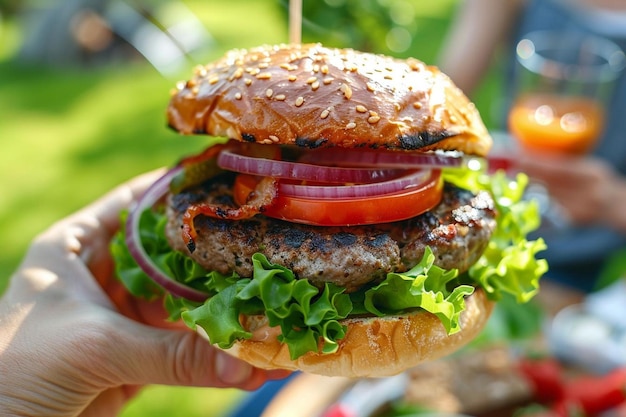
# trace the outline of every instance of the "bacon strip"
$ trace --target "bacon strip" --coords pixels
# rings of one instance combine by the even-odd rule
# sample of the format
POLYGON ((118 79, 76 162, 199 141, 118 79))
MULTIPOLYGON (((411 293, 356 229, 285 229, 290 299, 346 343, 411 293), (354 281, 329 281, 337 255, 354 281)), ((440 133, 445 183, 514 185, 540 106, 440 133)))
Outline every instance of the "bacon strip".
POLYGON ((197 233, 194 226, 194 220, 196 216, 203 215, 215 218, 234 220, 248 219, 262 212, 273 203, 276 197, 278 188, 276 179, 272 177, 265 177, 258 183, 256 187, 249 195, 245 204, 238 207, 233 207, 215 204, 204 203, 192 204, 188 206, 183 216, 182 238, 191 254, 196 250, 195 241, 197 237, 197 233))

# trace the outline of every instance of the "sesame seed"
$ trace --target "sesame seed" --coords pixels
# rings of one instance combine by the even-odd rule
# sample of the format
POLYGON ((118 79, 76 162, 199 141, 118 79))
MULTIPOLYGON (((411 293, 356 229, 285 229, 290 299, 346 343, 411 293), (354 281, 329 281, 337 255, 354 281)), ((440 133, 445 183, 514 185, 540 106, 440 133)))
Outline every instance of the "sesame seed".
POLYGON ((312 84, 317 81, 317 78, 315 77, 311 77, 306 80, 306 84, 312 84))
POLYGON ((259 79, 271 79, 271 73, 266 72, 264 73, 260 73, 256 75, 256 78, 259 79))
POLYGON ((367 118, 368 123, 372 124, 376 124, 380 119, 380 117, 376 115, 377 116, 371 116, 367 118))
POLYGON ((365 106, 361 105, 357 105, 356 107, 356 111, 360 113, 365 113, 367 112, 367 108, 365 106))
POLYGON ((304 98, 300 96, 300 97, 297 98, 295 102, 295 106, 298 107, 302 106, 302 105, 304 102, 304 98))
POLYGON ((233 81, 234 79, 238 79, 242 77, 244 73, 244 69, 241 67, 240 67, 236 69, 229 78, 229 81, 233 81))
POLYGON ((196 86, 197 84, 196 80, 195 79, 191 79, 186 82, 186 86, 189 88, 192 88, 196 86))
POLYGON ((274 99, 278 101, 284 101, 286 98, 287 97, 283 94, 279 94, 275 96, 274 99))
POLYGON ((219 81, 219 77, 218 76, 214 76, 209 79, 209 84, 213 85, 214 84, 215 84, 219 81))
POLYGON ((343 93, 346 99, 350 99, 352 96, 352 90, 350 86, 342 83, 340 87, 341 92, 343 93))
POLYGON ((327 65, 323 65, 321 68, 321 72, 324 74, 328 74, 329 70, 329 69, 327 65))
POLYGON ((312 71, 315 73, 319 72, 320 68, 318 64, 314 64, 316 65, 313 65, 312 71))
POLYGON ((269 144, 267 145, 274 143, 271 139, 263 139, 265 140, 261 141, 261 143, 265 144, 269 144))
POLYGON ((267 62, 263 62, 258 65, 258 68, 263 69, 265 69, 269 67, 269 64, 267 62))
POLYGON ((320 115, 321 120, 322 119, 326 119, 329 115, 330 113, 329 109, 325 109, 325 111, 324 109, 320 115))
POLYGON ((198 86, 194 86, 191 91, 192 91, 193 94, 196 95, 199 93, 199 88, 198 86))
POLYGON ((312 91, 313 89, 314 91, 318 89, 320 85, 319 81, 316 81, 311 84, 312 91))
POLYGON ((390 75, 386 75, 385 74, 384 79, 390 80, 393 80, 393 77, 390 75))
POLYGON ((458 122, 458 118, 454 115, 450 115, 449 119, 451 123, 456 123, 458 122))
POLYGON ((273 94, 273 90, 270 88, 268 88, 265 93, 265 94, 267 98, 271 98, 273 94))
POLYGON ((288 63, 282 63, 281 65, 280 63, 280 68, 287 70, 290 70, 291 65, 288 63))
POLYGON ((242 98, 242 94, 239 92, 238 91, 235 95, 235 99, 240 100, 242 98))
POLYGON ((366 85, 367 90, 371 92, 374 92, 375 90, 375 88, 373 84, 368 82, 366 85))
POLYGON ((323 84, 328 85, 332 83, 333 80, 334 82, 334 78, 330 77, 328 77, 323 79, 323 84))
POLYGON ((270 135, 269 138, 272 142, 276 143, 279 142, 279 138, 278 137, 274 135, 270 135))
POLYGON ((356 128, 356 123, 352 122, 351 122, 347 124, 345 128, 348 129, 352 129, 356 128))
POLYGON ((413 105, 414 108, 417 109, 421 109, 422 107, 422 103, 420 102, 414 102, 413 105))
POLYGON ((207 71, 205 67, 201 65, 199 65, 195 67, 194 72, 197 75, 201 77, 205 77, 207 75, 207 71))
POLYGON ((412 59, 411 59, 407 61, 408 64, 412 71, 419 71, 420 69, 420 65, 416 60, 412 59))
POLYGON ((176 95, 177 94, 179 90, 175 88, 171 88, 173 89, 170 89, 170 96, 172 96, 172 97, 176 95))
POLYGON ((252 79, 246 78, 244 81, 244 83, 248 86, 250 86, 252 83, 252 79))
POLYGON ((293 75, 290 75, 288 78, 288 80, 292 82, 297 80, 297 76, 293 75))

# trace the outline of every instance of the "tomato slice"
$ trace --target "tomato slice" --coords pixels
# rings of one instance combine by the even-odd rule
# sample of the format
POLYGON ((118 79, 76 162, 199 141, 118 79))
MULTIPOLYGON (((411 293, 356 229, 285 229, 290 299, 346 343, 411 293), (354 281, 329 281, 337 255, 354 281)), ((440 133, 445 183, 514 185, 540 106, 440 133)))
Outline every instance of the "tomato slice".
MULTIPOLYGON (((327 199, 319 199, 288 196, 278 193, 270 206, 265 207, 263 214, 267 216, 292 222, 323 226, 347 226, 386 223, 408 219, 428 211, 439 203, 442 197, 443 183, 440 170, 432 170, 432 175, 418 186, 395 193, 378 195, 361 198, 327 199)), ((234 187, 234 197, 236 202, 241 205, 245 204, 258 182, 258 177, 245 174, 239 174, 236 179, 234 187)))

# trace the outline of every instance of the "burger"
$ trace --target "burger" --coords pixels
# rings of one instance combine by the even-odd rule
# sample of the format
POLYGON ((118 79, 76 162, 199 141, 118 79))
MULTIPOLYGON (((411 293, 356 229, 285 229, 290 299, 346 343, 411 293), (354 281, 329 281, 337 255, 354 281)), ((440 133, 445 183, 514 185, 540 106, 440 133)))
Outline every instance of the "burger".
POLYGON ((376 377, 396 374, 421 362, 449 354, 475 338, 485 324, 496 301, 507 296, 526 303, 538 290, 539 279, 548 266, 535 255, 546 247, 541 239, 529 241, 525 235, 539 225, 537 206, 522 198, 527 177, 490 172, 485 159, 492 142, 476 108, 443 72, 416 59, 405 60, 347 49, 333 49, 317 44, 266 46, 230 52, 216 62, 196 68, 192 77, 174 88, 167 112, 168 125, 181 134, 208 137, 206 151, 183 158, 148 189, 137 205, 125 214, 125 226, 112 244, 118 275, 134 295, 162 299, 172 319, 180 319, 222 349, 260 368, 300 370, 312 373, 353 377, 376 377))

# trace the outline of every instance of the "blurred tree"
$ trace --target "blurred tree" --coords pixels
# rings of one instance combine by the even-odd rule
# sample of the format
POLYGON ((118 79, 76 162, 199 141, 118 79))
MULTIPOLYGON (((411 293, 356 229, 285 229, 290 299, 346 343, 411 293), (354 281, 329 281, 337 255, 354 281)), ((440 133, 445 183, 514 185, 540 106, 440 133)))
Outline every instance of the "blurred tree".
MULTIPOLYGON (((351 47, 355 49, 399 56, 417 56, 432 63, 435 58, 440 44, 447 29, 448 20, 441 20, 440 16, 449 16, 458 0, 439 0, 435 3, 419 0, 303 0, 303 21, 302 36, 303 42, 321 42, 329 46, 344 47, 351 47)), ((288 8, 289 0, 279 0, 286 17, 288 8)))
POLYGON ((0 0, 0 16, 11 16, 15 14, 19 9, 22 3, 22 1, 18 0, 0 0))
POLYGON ((320 40, 329 45, 343 47, 349 45, 358 50, 383 50, 388 49, 385 40, 387 32, 394 24, 390 16, 389 7, 376 0, 326 0, 322 1, 303 1, 303 39, 320 40))

